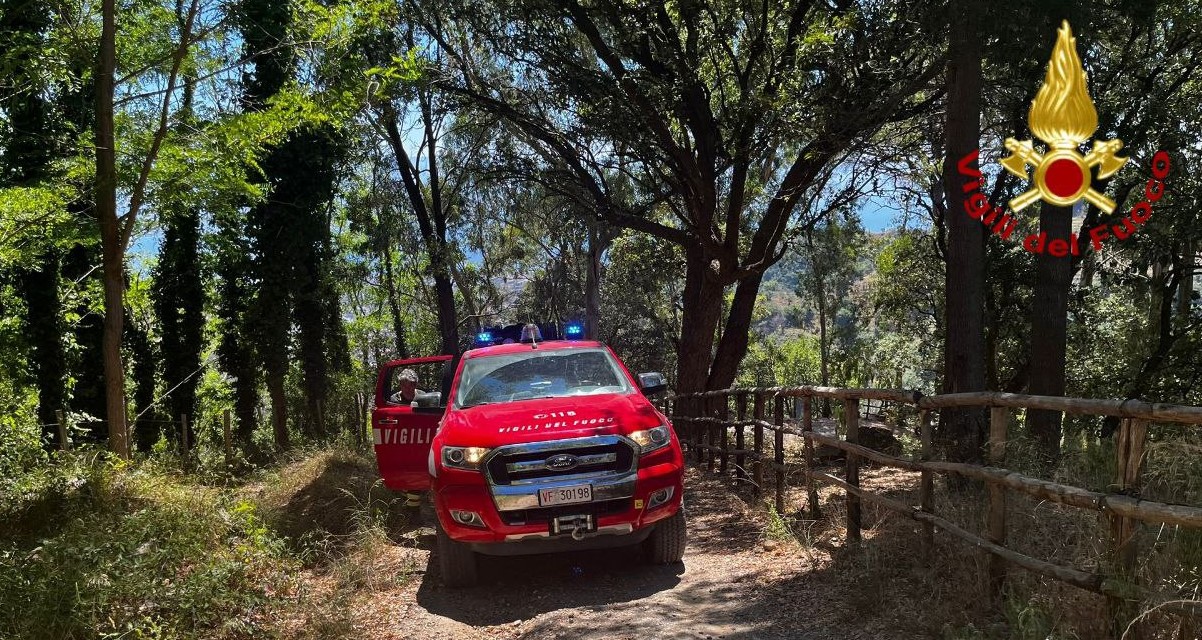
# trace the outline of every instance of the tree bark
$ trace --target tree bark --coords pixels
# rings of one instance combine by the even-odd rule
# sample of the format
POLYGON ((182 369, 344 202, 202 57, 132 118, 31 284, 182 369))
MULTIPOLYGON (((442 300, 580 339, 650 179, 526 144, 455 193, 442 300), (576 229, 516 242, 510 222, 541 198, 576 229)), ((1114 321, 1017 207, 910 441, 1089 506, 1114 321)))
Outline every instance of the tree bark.
POLYGON ((585 283, 585 319, 584 328, 585 338, 591 340, 599 339, 601 328, 601 298, 600 294, 602 265, 601 259, 604 248, 600 232, 596 227, 596 222, 590 222, 589 231, 586 274, 585 283))
POLYGON ((708 382, 708 389, 724 389, 733 386, 738 372, 738 368, 747 350, 754 308, 763 276, 762 272, 746 277, 738 282, 713 362, 708 382))
MULTIPOLYGON (((820 381, 823 386, 830 386, 829 367, 829 343, 827 333, 827 302, 825 294, 824 277, 820 272, 815 274, 818 311, 820 347, 820 381)), ((825 418, 831 418, 831 405, 829 397, 823 397, 821 415, 825 418)))
POLYGON ((681 337, 678 348, 678 369, 677 392, 682 393, 692 393, 706 390, 717 327, 720 320, 724 287, 714 278, 709 265, 703 258, 701 249, 696 246, 685 246, 686 259, 685 282, 682 294, 681 337))
POLYGON ((267 378, 267 385, 271 402, 272 422, 275 444, 279 450, 287 450, 290 446, 289 432, 287 425, 287 400, 283 376, 274 376, 269 372, 267 378))
POLYGON ((96 211, 101 230, 105 318, 103 342, 106 406, 110 448, 120 457, 129 459, 129 450, 121 341, 123 322, 124 269, 124 246, 116 201, 117 178, 115 159, 114 110, 115 34, 115 0, 102 0, 102 28, 96 74, 96 175, 95 179, 96 211))
MULTIPOLYGON (((979 148, 982 56, 977 24, 978 4, 972 0, 957 0, 952 3, 950 42, 947 78, 948 94, 947 121, 945 134, 946 152, 942 174, 948 232, 945 289, 947 321, 944 373, 946 390, 953 393, 985 390, 984 291, 984 225, 966 215, 964 208, 965 194, 963 187, 966 178, 958 169, 959 160, 979 148)), ((986 423, 982 409, 950 411, 940 425, 940 439, 950 459, 958 461, 979 461, 986 423)))
MULTIPOLYGON (((1036 256, 1036 278, 1032 308, 1030 371, 1028 392, 1037 395, 1062 396, 1065 391, 1065 380, 1068 300, 1072 276, 1072 260, 1068 257, 1055 257, 1046 251, 1036 256)), ((1043 463, 1050 468, 1058 461, 1062 431, 1060 411, 1032 410, 1027 413, 1027 425, 1039 448, 1043 463)), ((1055 239, 1069 240, 1072 221, 1072 209, 1043 203, 1040 212, 1040 231, 1046 233, 1048 243, 1055 239)))
POLYGON ((395 341, 398 357, 404 359, 409 357, 408 348, 406 342, 406 333, 401 311, 398 293, 396 288, 391 256, 391 252, 386 249, 380 252, 380 258, 383 269, 385 286, 394 332, 395 341))

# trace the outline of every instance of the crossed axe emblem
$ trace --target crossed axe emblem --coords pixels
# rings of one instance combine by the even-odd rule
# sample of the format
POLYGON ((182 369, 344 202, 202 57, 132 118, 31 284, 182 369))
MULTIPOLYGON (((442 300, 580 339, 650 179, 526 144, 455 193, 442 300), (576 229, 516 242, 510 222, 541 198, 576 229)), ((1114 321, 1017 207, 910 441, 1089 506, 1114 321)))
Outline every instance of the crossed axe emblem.
POLYGON ((1036 151, 1031 140, 1020 141, 1009 137, 1004 144, 1011 155, 1001 160, 1002 166, 1015 176, 1034 182, 1034 187, 1009 201, 1010 208, 1017 212, 1041 199, 1059 206, 1069 206, 1083 198, 1109 215, 1117 206, 1115 201, 1091 187, 1091 167, 1099 166, 1098 179, 1104 179, 1116 173, 1129 158, 1116 156, 1123 146, 1121 140, 1096 141, 1087 155, 1082 157, 1070 140, 1065 143, 1058 141, 1046 155, 1036 151), (1027 164, 1035 168, 1034 179, 1028 174, 1027 164))

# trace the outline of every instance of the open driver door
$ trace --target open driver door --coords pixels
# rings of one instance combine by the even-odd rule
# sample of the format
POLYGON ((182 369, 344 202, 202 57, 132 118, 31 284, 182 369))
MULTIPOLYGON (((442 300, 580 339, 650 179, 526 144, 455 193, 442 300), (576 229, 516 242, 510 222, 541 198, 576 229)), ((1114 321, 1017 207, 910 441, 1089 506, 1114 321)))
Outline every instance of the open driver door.
POLYGON ((417 374, 417 394, 440 392, 443 367, 453 356, 437 356, 390 361, 381 368, 377 382, 375 402, 371 420, 374 446, 380 473, 386 486, 394 491, 417 492, 429 490, 428 457, 432 440, 442 417, 441 413, 415 411, 411 403, 401 401, 401 377, 407 370, 417 374))

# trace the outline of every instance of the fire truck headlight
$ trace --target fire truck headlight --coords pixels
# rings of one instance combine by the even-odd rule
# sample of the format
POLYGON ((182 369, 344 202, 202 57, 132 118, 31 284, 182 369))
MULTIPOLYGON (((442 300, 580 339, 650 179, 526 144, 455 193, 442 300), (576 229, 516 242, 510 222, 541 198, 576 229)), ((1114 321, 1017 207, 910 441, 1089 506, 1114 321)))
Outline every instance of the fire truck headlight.
POLYGON ((670 436, 669 427, 662 425, 651 429, 633 432, 627 436, 640 446, 642 454, 657 450, 666 446, 670 443, 670 436))
POLYGON ((444 446, 442 449, 442 461, 444 466, 460 469, 471 470, 478 470, 481 463, 490 450, 489 448, 475 447, 464 447, 444 446))

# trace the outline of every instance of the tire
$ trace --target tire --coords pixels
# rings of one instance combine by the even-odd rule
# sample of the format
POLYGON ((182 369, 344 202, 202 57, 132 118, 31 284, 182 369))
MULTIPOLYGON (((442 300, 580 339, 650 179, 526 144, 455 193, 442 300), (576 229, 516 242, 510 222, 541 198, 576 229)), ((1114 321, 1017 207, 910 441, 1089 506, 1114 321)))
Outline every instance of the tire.
POLYGON ((676 563, 682 560, 687 543, 687 530, 683 506, 676 514, 658 523, 646 542, 647 559, 650 563, 660 565, 676 563))
POLYGON ((462 587, 473 586, 477 581, 477 556, 466 544, 452 540, 440 525, 436 531, 437 552, 441 574, 444 584, 449 587, 462 587))

